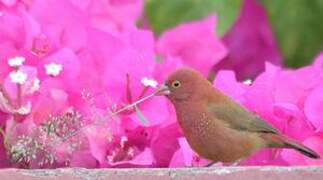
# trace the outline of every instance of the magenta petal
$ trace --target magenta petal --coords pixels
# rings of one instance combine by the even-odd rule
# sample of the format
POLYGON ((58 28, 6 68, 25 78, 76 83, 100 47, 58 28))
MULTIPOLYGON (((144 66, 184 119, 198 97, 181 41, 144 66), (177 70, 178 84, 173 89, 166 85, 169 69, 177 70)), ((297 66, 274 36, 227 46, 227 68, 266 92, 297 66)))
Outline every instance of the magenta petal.
POLYGON ((180 57, 176 57, 168 56, 161 60, 161 62, 156 65, 156 69, 154 71, 154 77, 161 83, 163 83, 165 81, 169 74, 177 70, 178 68, 183 67, 183 62, 181 58, 180 57))
POLYGON ((58 114, 65 112, 69 105, 68 102, 69 95, 65 91, 60 88, 63 87, 63 86, 60 81, 56 81, 52 79, 49 79, 42 81, 40 90, 39 91, 39 95, 34 99, 33 103, 33 107, 31 115, 33 117, 33 121, 37 124, 44 122, 48 118, 49 114, 55 115, 58 114))
POLYGON ((92 168, 96 168, 97 166, 97 162, 95 158, 92 155, 90 151, 85 150, 83 151, 78 151, 73 153, 72 156, 70 164, 71 167, 75 167, 92 168))
MULTIPOLYGON (((9 168, 11 164, 10 165, 10 161, 8 157, 7 152, 3 144, 4 144, 3 139, 2 137, 0 140, 1 145, 0 148, 0 168, 9 168)), ((0 113, 0 121, 1 119, 1 111, 0 113)))
POLYGON ((182 149, 178 149, 174 154, 170 162, 169 167, 172 168, 185 167, 184 156, 181 150, 182 149))
POLYGON ((108 141, 109 133, 103 128, 105 127, 100 128, 96 126, 94 127, 87 128, 86 132, 85 132, 89 142, 90 146, 90 150, 93 157, 101 163, 102 163, 105 161, 106 157, 106 153, 108 146, 108 141))
POLYGON ((242 161, 241 164, 242 165, 249 165, 247 166, 254 165, 287 165, 287 163, 281 158, 280 153, 281 149, 261 149, 248 158, 242 161))
POLYGON ((279 50, 276 44, 275 39, 268 20, 265 9, 261 5, 261 3, 255 0, 244 0, 241 12, 236 22, 230 30, 230 31, 225 34, 223 40, 228 49, 229 53, 227 57, 216 66, 216 70, 225 69, 231 69, 235 71, 239 80, 243 80, 247 78, 252 78, 264 70, 266 61, 276 64, 280 65, 282 60, 279 50))
POLYGON ((145 77, 151 77, 151 75, 156 63, 151 59, 143 59, 140 53, 132 49, 126 49, 120 53, 113 59, 106 63, 106 70, 104 75, 105 79, 104 83, 106 84, 107 89, 107 93, 111 96, 115 98, 115 102, 127 102, 125 98, 126 94, 126 90, 127 74, 129 75, 130 83, 130 88, 133 98, 138 98, 144 86, 141 83, 141 79, 145 77), (123 66, 126 62, 127 66, 123 66))
POLYGON ((45 66, 50 64, 53 63, 62 67, 62 69, 58 75, 54 77, 59 79, 61 80, 65 83, 66 89, 72 90, 73 88, 77 87, 77 84, 80 73, 80 60, 72 50, 68 48, 64 48, 55 53, 43 60, 44 62, 40 64, 40 67, 42 71, 42 76, 49 77, 49 74, 46 74, 45 69, 46 71, 45 66))
POLYGON ((308 119, 317 129, 322 130, 323 126, 323 122, 322 119, 323 115, 322 111, 323 107, 323 85, 319 85, 321 86, 316 87, 308 96, 305 102, 304 109, 304 111, 308 119))
MULTIPOLYGON (((323 138, 322 134, 318 134, 317 136, 308 137, 304 142, 303 140, 303 144, 311 148, 316 152, 322 157, 323 153, 323 138)), ((314 159, 306 158, 305 161, 306 161, 308 165, 319 165, 319 166, 323 165, 323 159, 314 159)))
POLYGON ((179 143, 183 156, 184 162, 185 162, 185 166, 191 166, 192 164, 194 152, 191 148, 186 139, 184 138, 180 138, 178 139, 179 143))
POLYGON ((179 127, 177 123, 172 124, 162 128, 158 128, 155 135, 154 136, 151 141, 151 149, 153 153, 155 159, 155 163, 157 167, 168 167, 171 160, 175 152, 179 147, 178 140, 177 138, 182 136, 179 130, 179 127))
POLYGON ((39 23, 27 12, 25 11, 21 11, 22 15, 22 18, 24 22, 25 36, 25 48, 28 49, 32 49, 34 38, 42 33, 41 31, 41 27, 39 23))
POLYGON ((0 20, 0 35, 1 43, 5 41, 8 41, 12 43, 17 48, 23 47, 24 43, 24 31, 23 24, 24 24, 19 12, 11 11, 3 10, 5 11, 1 11, 2 13, 0 20))
POLYGON ((322 50, 316 58, 315 57, 314 64, 313 63, 314 67, 319 68, 317 69, 322 69, 323 67, 323 52, 322 50))
POLYGON ((238 83, 235 77, 235 73, 232 71, 227 71, 223 70, 218 72, 214 81, 214 86, 227 95, 236 100, 240 102, 243 102, 244 100, 243 94, 245 93, 247 86, 241 83, 238 83))
POLYGON ((291 165, 306 165, 305 158, 307 157, 305 157, 298 152, 294 150, 290 149, 283 149, 281 153, 282 158, 291 165))
POLYGON ((254 84, 251 85, 248 90, 244 95, 247 100, 246 100, 245 104, 248 108, 267 119, 272 119, 273 110, 272 106, 273 102, 273 97, 272 92, 270 88, 270 86, 268 86, 264 83, 258 83, 255 80, 254 84))
POLYGON ((15 5, 17 1, 18 0, 1 0, 0 2, 4 4, 5 6, 10 7, 15 5))
MULTIPOLYGON (((157 125, 165 121, 166 121, 169 116, 168 106, 167 102, 168 100, 164 97, 155 97, 145 102, 139 107, 141 111, 145 117, 148 121, 146 125, 151 126, 157 125), (157 104, 159 108, 155 108, 157 104)), ((132 113, 134 114, 131 116, 133 120, 135 120, 138 124, 143 125, 138 116, 136 113, 132 113)))
POLYGON ((300 119, 304 119, 305 117, 301 111, 296 105, 289 103, 275 103, 273 104, 274 108, 274 114, 278 117, 282 119, 286 119, 286 120, 292 117, 293 118, 300 119))
POLYGON ((153 158, 151 150, 149 148, 145 148, 145 150, 139 154, 132 160, 131 159, 130 163, 138 165, 151 165, 153 162, 153 158))
POLYGON ((213 65, 217 63, 227 54, 227 50, 221 41, 215 37, 215 32, 216 16, 211 16, 200 21, 184 23, 163 33, 159 40, 157 44, 158 52, 164 56, 168 56, 181 57, 186 65, 190 66, 200 71, 206 76, 213 65))
MULTIPOLYGON (((106 31, 125 31, 129 29, 135 28, 135 24, 137 19, 138 19, 142 12, 143 6, 143 0, 122 0, 114 1, 96 0, 92 0, 91 4, 87 10, 91 18, 91 22, 93 26, 99 29, 106 31)), ((75 1, 77 0, 72 0, 75 1)), ((81 3, 76 3, 79 4, 81 3)))
POLYGON ((54 46, 58 47, 62 45, 69 47, 76 51, 85 45, 86 41, 85 40, 86 36, 85 31, 86 31, 87 19, 85 14, 77 7, 69 1, 55 0, 47 0, 46 2, 41 0, 35 0, 31 5, 30 13, 38 22, 42 24, 43 33, 48 36, 51 42, 54 46), (59 15, 59 18, 56 16, 59 15))

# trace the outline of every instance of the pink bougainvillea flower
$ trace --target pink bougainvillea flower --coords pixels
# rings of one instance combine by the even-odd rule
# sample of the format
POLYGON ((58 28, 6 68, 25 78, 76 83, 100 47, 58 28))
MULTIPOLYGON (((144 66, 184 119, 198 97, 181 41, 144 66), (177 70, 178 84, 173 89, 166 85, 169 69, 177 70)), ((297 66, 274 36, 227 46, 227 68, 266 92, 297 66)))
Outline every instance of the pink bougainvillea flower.
POLYGON ((80 74, 80 60, 72 50, 68 48, 64 48, 64 49, 59 50, 43 59, 41 63, 38 63, 38 68, 40 71, 40 76, 42 77, 51 78, 55 78, 56 80, 60 80, 65 85, 64 89, 69 90, 73 90, 76 86, 78 89, 77 84, 80 74))
POLYGON ((1 10, 0 27, 0 34, 1 44, 4 42, 8 41, 8 43, 9 43, 16 46, 17 47, 21 47, 23 44, 24 39, 23 20, 22 20, 20 12, 18 12, 14 10, 4 9, 5 10, 1 10))
MULTIPOLYGON (((303 141, 303 144, 313 149, 314 150, 321 156, 323 155, 323 144, 322 133, 318 133, 318 134, 314 136, 310 136, 303 141)), ((323 160, 321 159, 315 160, 307 158, 304 158, 306 163, 308 164, 315 165, 321 165, 323 164, 323 160)))
POLYGON ((200 71, 206 76, 210 72, 210 67, 218 63, 221 59, 225 57, 227 53, 226 47, 222 43, 215 35, 216 16, 211 16, 199 21, 187 23, 184 23, 174 28, 164 32, 159 39, 157 45, 157 49, 160 54, 164 56, 168 56, 179 57, 182 59, 184 64, 192 67, 200 71))
POLYGON ((6 6, 10 7, 14 5, 15 5, 17 0, 1 0, 0 3, 4 4, 6 6))
MULTIPOLYGON (((282 158, 290 164, 295 165, 322 165, 323 163, 321 159, 315 160, 310 159, 303 156, 300 156, 297 152, 290 150, 286 149, 282 151, 282 158)), ((323 154, 322 139, 322 133, 318 133, 318 134, 312 136, 308 136, 303 142, 303 144, 311 148, 321 155, 323 154)))
POLYGON ((169 73, 176 71, 175 70, 177 69, 184 66, 184 64, 181 58, 179 57, 168 56, 166 57, 158 60, 156 60, 161 62, 158 62, 154 71, 154 77, 158 82, 163 83, 163 81, 165 81, 169 73), (169 72, 168 73, 164 73, 167 72, 169 72))
POLYGON ((214 81, 214 86, 220 90, 224 93, 228 95, 232 98, 239 101, 240 102, 244 102, 245 99, 244 99, 243 95, 245 92, 248 86, 244 84, 237 82, 235 75, 236 74, 232 71, 222 70, 224 71, 220 71, 216 74, 216 78, 214 81))
MULTIPOLYGON (((317 138, 321 137, 321 124, 319 120, 320 108, 320 93, 322 90, 322 67, 320 64, 320 55, 312 65, 301 68, 295 70, 285 69, 276 66, 266 62, 266 70, 255 79, 250 85, 246 85, 241 82, 237 82, 234 77, 234 73, 229 71, 219 71, 214 82, 215 86, 234 99, 238 101, 249 110, 257 114, 266 121, 267 121, 287 136, 299 142, 311 142, 307 144, 311 147, 311 143, 314 148, 319 149, 316 151, 320 152, 320 147, 316 146, 318 141, 314 140, 305 140, 313 135, 317 138)), ((265 165, 312 164, 315 162, 308 160, 299 153, 292 150, 264 150, 258 152, 246 160, 241 163, 244 165, 252 165, 261 164, 265 165)))
POLYGON ((150 144, 153 153, 155 162, 154 161, 155 166, 160 167, 167 167, 169 166, 172 159, 173 155, 178 149, 180 147, 178 143, 178 138, 182 136, 182 134, 177 123, 174 123, 167 126, 156 129, 156 133, 153 137, 151 141, 151 146, 150 144))
POLYGON ((141 14, 143 9, 143 5, 144 5, 142 0, 85 0, 81 1, 77 0, 69 0, 74 4, 87 13, 90 19, 92 26, 101 30, 106 31, 123 31, 135 28, 136 21, 141 14))
MULTIPOLYGON (((198 70, 206 76, 213 67, 222 60, 220 67, 234 70, 218 71, 214 85, 227 95, 236 100, 252 112, 256 113, 288 136, 322 153, 322 124, 319 120, 323 77, 322 70, 323 55, 317 57, 313 64, 296 70, 285 69, 272 64, 280 64, 280 56, 274 41, 263 9, 253 0, 245 0, 242 12, 234 27, 223 38, 224 44, 215 34, 216 16, 210 16, 199 21, 187 22, 165 31, 159 38, 155 38, 149 28, 138 29, 135 22, 142 13, 144 0, 36 0, 30 1, 0 0, 0 125, 5 134, 0 137, 0 167, 42 168, 73 167, 101 168, 130 167, 172 167, 205 166, 208 162, 195 154, 185 139, 177 122, 174 107, 165 97, 155 97, 115 115, 117 110, 155 91, 164 81, 170 73, 183 66, 189 66, 198 70), (253 80, 243 81, 246 77, 252 78, 263 69, 266 70, 253 80), (256 26, 251 31, 249 26, 256 26)), ((322 164, 322 161, 311 161, 294 151, 264 149, 243 162, 242 165, 288 165, 297 164, 301 165, 322 164)))
POLYGON ((322 115, 323 101, 323 97, 322 93, 323 89, 323 82, 321 85, 316 87, 308 96, 305 102, 304 109, 306 115, 308 119, 314 126, 318 131, 322 131, 323 130, 322 115))
POLYGON ((183 138, 178 138, 178 142, 180 147, 180 149, 175 152, 173 156, 169 166, 172 167, 197 167, 202 166, 202 167, 207 165, 211 162, 210 161, 200 158, 191 148, 186 139, 182 137, 183 138))
POLYGON ((107 92, 113 97, 114 97, 116 102, 120 102, 129 103, 127 97, 126 89, 128 85, 134 100, 140 96, 143 86, 141 83, 141 79, 145 77, 151 77, 156 64, 154 60, 154 54, 153 49, 151 49, 153 41, 153 37, 151 33, 147 31, 143 32, 138 31, 133 33, 132 38, 136 38, 136 34, 147 40, 139 42, 133 41, 130 37, 129 42, 125 42, 124 49, 120 52, 113 58, 106 62, 105 67, 105 72, 104 77, 106 78, 105 83, 107 88, 107 92), (125 62, 128 66, 123 66, 125 62), (124 93, 119 93, 121 89, 124 93))
POLYGON ((83 151, 78 151, 73 153, 70 165, 71 167, 75 167, 92 168, 96 168, 97 166, 97 161, 88 150, 81 150, 83 151))
POLYGON ((277 46, 270 26, 264 8, 260 4, 260 3, 254 0, 244 0, 242 8, 240 15, 231 29, 227 32, 223 38, 223 42, 228 49, 228 55, 225 59, 215 66, 216 71, 223 69, 231 69, 235 71, 239 80, 243 80, 249 78, 254 78, 258 74, 264 70, 265 66, 264 62, 270 62, 274 64, 280 65, 282 60, 280 53, 277 46))
POLYGON ((110 138, 112 138, 110 132, 105 128, 93 126, 91 126, 87 128, 85 132, 89 141, 90 149, 92 155, 99 163, 103 163, 105 160, 108 147, 109 139, 110 138))

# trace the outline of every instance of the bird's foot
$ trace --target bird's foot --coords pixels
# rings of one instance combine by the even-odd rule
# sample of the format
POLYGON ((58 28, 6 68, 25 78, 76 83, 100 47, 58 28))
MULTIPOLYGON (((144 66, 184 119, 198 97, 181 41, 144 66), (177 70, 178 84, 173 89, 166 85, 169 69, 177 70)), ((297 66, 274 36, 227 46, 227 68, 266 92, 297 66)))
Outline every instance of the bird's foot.
POLYGON ((211 162, 208 164, 203 167, 210 167, 216 163, 218 162, 216 161, 212 161, 214 162, 211 162))
POLYGON ((240 159, 236 161, 231 164, 231 166, 239 166, 241 161, 243 160, 241 159, 240 159))

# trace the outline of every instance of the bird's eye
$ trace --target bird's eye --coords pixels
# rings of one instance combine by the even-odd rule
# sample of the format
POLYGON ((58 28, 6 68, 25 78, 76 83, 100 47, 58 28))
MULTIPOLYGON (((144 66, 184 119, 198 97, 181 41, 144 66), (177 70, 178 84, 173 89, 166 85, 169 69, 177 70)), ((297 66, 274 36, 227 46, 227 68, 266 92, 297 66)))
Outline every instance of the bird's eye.
POLYGON ((178 80, 174 81, 173 80, 172 87, 177 88, 179 88, 181 85, 180 81, 176 81, 178 80))

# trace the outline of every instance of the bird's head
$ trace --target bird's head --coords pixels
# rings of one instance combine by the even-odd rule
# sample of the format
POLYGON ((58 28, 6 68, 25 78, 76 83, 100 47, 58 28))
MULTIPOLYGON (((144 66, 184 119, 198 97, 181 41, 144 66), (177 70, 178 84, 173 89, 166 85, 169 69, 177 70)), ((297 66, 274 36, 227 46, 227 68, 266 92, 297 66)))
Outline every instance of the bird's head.
POLYGON ((198 94, 198 86, 205 81, 205 80, 202 75, 198 72, 192 69, 188 68, 181 68, 176 71, 169 76, 162 87, 159 90, 158 96, 159 95, 166 95, 172 102, 185 101, 189 99, 195 95, 196 94, 198 94))

